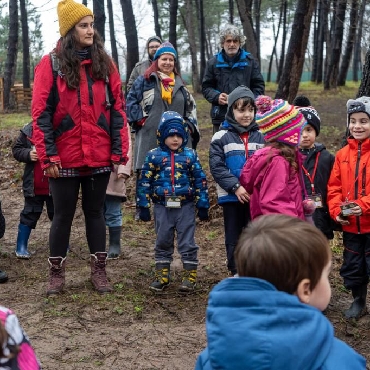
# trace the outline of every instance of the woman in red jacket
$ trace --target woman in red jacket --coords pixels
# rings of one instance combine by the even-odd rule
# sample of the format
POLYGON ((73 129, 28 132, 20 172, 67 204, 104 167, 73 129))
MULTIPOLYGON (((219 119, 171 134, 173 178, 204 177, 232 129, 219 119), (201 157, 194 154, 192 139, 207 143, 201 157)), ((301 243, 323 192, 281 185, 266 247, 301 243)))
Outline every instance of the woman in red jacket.
POLYGON ((58 3, 58 16, 61 38, 52 54, 44 56, 35 70, 34 89, 32 108, 34 135, 33 140, 45 175, 49 177, 55 212, 49 236, 50 250, 49 264, 50 268, 49 282, 47 294, 58 294, 63 289, 65 281, 65 261, 70 233, 80 188, 82 193, 82 206, 85 217, 87 240, 91 256, 91 279, 96 290, 101 293, 110 292, 112 288, 107 278, 105 268, 107 255, 105 251, 105 240, 106 236, 103 209, 106 189, 113 164, 125 164, 127 160, 129 133, 125 114, 123 110, 123 98, 119 74, 112 60, 105 51, 102 40, 94 29, 94 19, 92 11, 85 6, 70 0, 63 0, 58 3))

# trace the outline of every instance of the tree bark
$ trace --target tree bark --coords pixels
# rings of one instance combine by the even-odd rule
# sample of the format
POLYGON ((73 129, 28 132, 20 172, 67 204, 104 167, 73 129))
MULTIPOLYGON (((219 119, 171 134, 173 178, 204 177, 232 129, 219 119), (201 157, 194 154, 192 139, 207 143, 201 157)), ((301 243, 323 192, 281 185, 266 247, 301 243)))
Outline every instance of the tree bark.
POLYGON ((120 0, 123 16, 125 31, 127 47, 126 68, 126 81, 127 81, 135 65, 139 59, 139 53, 138 38, 136 24, 131 0, 120 0))
POLYGON ((243 26, 244 35, 246 36, 246 48, 251 54, 257 58, 258 54, 256 39, 253 27, 252 12, 252 4, 253 0, 236 0, 238 8, 239 15, 243 26))
POLYGON ((106 20, 105 11, 105 0, 93 0, 93 4, 94 22, 94 27, 98 32, 104 41, 105 41, 105 24, 106 20))
POLYGON ((109 21, 110 41, 111 45, 112 57, 115 62, 118 69, 119 71, 119 61, 118 56, 117 43, 115 35, 114 20, 113 11, 112 0, 107 0, 108 17, 109 21))
POLYGON ((229 0, 229 22, 230 24, 234 24, 234 0, 229 0))
POLYGON ((344 54, 342 58, 342 62, 340 68, 337 82, 338 86, 344 86, 345 84, 352 54, 354 45, 355 44, 356 34, 358 15, 358 0, 352 0, 350 12, 350 21, 347 41, 344 54))
POLYGON ((328 65, 328 69, 327 73, 325 77, 324 87, 325 89, 336 88, 339 70, 339 64, 342 50, 342 46, 344 29, 344 24, 347 0, 338 0, 336 10, 336 15, 334 21, 334 31, 332 40, 331 45, 330 56, 330 60, 328 65))
POLYGON ((282 20, 283 12, 283 4, 280 9, 280 11, 277 29, 276 34, 275 31, 275 24, 273 23, 274 44, 270 58, 268 70, 267 78, 266 82, 271 82, 271 75, 272 67, 274 56, 277 58, 276 48, 279 35, 280 28, 282 20))
POLYGON ((370 46, 366 53, 365 62, 363 66, 363 75, 361 81, 361 82, 357 95, 357 97, 366 96, 370 96, 370 46))
POLYGON ((276 82, 279 83, 283 72, 283 68, 285 59, 286 41, 287 29, 287 0, 286 0, 282 2, 283 12, 283 18, 282 35, 281 50, 280 59, 278 64, 278 68, 276 82))
POLYGON ((362 0, 359 15, 359 24, 357 30, 356 40, 354 48, 353 65, 353 81, 357 82, 358 80, 358 73, 360 69, 361 55, 361 47, 362 33, 364 17, 366 4, 367 0, 362 0))
POLYGON ((151 1, 153 10, 154 18, 155 34, 161 38, 162 39, 161 33, 161 29, 159 21, 159 16, 158 5, 157 0, 153 0, 151 1))
POLYGON ((176 31, 177 23, 178 4, 178 0, 170 0, 169 11, 170 16, 169 23, 169 41, 174 47, 176 51, 177 49, 177 29, 176 31))
POLYGON ((26 6, 26 0, 20 0, 20 12, 21 16, 22 36, 23 63, 22 72, 23 88, 30 88, 30 52, 29 37, 28 18, 26 6))
POLYGON ((197 4, 198 16, 199 31, 200 43, 200 82, 201 82, 205 72, 206 64, 206 41, 205 28, 204 9, 203 0, 196 0, 197 4))
POLYGON ((9 34, 7 48, 7 56, 5 64, 4 77, 4 110, 9 110, 10 106, 10 91, 13 84, 12 78, 15 74, 17 52, 18 50, 18 5, 17 0, 9 0, 9 34))
POLYGON ((285 63, 282 76, 277 89, 276 98, 281 98, 289 101, 290 102, 294 99, 297 94, 302 73, 305 56, 309 35, 312 16, 314 8, 316 4, 316 0, 298 0, 292 28, 291 36, 288 49, 285 60, 285 63))
POLYGON ((320 0, 319 3, 318 19, 319 17, 318 26, 317 54, 314 56, 314 60, 316 60, 316 74, 314 82, 321 84, 323 80, 324 56, 324 45, 327 37, 328 31, 328 24, 329 4, 329 0, 320 0))

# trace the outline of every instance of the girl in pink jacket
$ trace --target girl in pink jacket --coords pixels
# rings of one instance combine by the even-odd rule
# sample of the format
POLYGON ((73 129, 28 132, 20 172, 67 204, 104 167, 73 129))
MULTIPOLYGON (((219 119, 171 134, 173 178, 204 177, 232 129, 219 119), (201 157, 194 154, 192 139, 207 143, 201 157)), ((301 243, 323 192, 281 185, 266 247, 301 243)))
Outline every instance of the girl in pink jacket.
POLYGON ((261 215, 270 214, 286 214, 305 220, 310 213, 312 214, 314 210, 313 202, 308 199, 304 200, 301 173, 301 159, 297 148, 303 127, 306 123, 304 116, 293 106, 286 101, 279 99, 273 100, 267 96, 260 96, 255 101, 257 108, 256 121, 268 144, 264 148, 257 151, 246 163, 241 173, 240 182, 251 196, 250 201, 251 216, 252 220, 261 215))

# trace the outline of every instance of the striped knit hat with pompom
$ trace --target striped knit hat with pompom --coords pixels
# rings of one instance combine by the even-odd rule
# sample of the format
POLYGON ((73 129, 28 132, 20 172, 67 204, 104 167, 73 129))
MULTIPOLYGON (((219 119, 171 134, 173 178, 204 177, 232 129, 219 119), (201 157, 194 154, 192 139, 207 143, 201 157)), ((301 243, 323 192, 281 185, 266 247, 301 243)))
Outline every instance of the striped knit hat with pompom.
POLYGON ((294 106, 289 104, 288 102, 281 99, 276 99, 274 100, 268 96, 261 95, 254 101, 257 107, 256 122, 266 141, 269 142, 280 142, 292 146, 298 146, 303 126, 307 123, 302 113, 297 110, 294 106))

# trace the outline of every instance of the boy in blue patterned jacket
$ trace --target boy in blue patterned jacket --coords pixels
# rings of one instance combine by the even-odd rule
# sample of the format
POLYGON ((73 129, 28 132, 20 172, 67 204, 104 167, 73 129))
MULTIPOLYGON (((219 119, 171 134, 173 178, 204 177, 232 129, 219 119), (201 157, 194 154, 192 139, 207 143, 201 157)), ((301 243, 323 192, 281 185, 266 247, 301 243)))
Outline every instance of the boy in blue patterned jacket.
POLYGON ((198 259, 197 260, 198 248, 195 242, 195 204, 198 210, 198 216, 200 220, 207 220, 209 204, 206 176, 202 169, 198 156, 195 150, 186 147, 188 139, 188 129, 186 123, 181 115, 172 111, 167 111, 162 114, 157 133, 158 147, 149 151, 146 156, 138 181, 137 198, 137 205, 140 210, 140 220, 145 221, 150 221, 150 198, 154 205, 154 218, 156 234, 155 253, 156 275, 155 281, 149 286, 152 291, 161 291, 170 284, 170 267, 174 250, 174 234, 176 229, 178 249, 183 265, 184 270, 182 282, 178 289, 182 292, 186 292, 194 290, 196 282, 198 259))
POLYGON ((245 189, 239 182, 239 178, 242 169, 248 158, 258 149, 263 147, 265 142, 262 134, 259 130, 255 120, 256 107, 254 101, 254 94, 250 89, 244 86, 239 86, 232 91, 228 97, 228 106, 225 120, 222 124, 218 132, 213 135, 210 147, 209 156, 210 169, 213 177, 217 184, 218 203, 223 209, 225 240, 227 259, 227 267, 231 275, 237 274, 234 258, 234 250, 237 244, 239 236, 244 228, 251 219, 250 214, 249 202, 250 196, 245 189))

